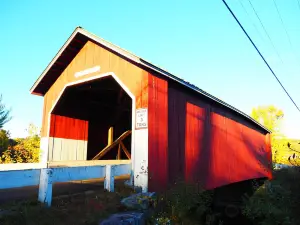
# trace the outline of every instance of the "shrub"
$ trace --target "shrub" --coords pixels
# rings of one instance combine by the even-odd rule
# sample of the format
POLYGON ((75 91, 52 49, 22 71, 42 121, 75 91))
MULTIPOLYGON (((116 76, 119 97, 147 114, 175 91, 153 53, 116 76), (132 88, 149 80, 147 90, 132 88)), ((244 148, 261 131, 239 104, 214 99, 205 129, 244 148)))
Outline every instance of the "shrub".
POLYGON ((9 137, 10 135, 8 131, 1 129, 0 130, 0 154, 8 149, 9 145, 9 137))
POLYGON ((243 214, 252 220, 254 224, 263 225, 295 225, 299 224, 300 218, 298 211, 298 206, 300 198, 299 190, 300 186, 300 173, 299 168, 289 168, 287 169, 275 170, 273 174, 274 174, 274 179, 270 181, 266 181, 264 185, 258 189, 255 193, 249 200, 243 210, 243 214))
POLYGON ((195 224, 199 225, 204 224, 205 219, 207 214, 211 214, 211 207, 213 196, 213 191, 208 191, 200 187, 200 185, 194 184, 187 184, 183 182, 177 182, 174 186, 164 193, 158 194, 156 206, 156 212, 153 218, 155 218, 155 224, 168 224, 166 223, 169 219, 172 224, 195 224))
POLYGON ((1 158, 2 163, 35 163, 39 162, 40 148, 40 138, 36 131, 35 133, 36 128, 32 125, 30 125, 28 130, 28 134, 30 134, 25 138, 18 138, 13 141, 15 141, 14 146, 9 146, 8 150, 4 151, 1 158))

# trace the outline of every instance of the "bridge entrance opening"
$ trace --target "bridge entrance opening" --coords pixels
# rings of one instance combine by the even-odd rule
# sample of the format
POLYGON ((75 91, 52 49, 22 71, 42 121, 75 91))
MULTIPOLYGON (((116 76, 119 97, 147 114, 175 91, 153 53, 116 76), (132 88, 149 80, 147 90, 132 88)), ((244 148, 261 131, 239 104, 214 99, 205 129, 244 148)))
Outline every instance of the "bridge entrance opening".
POLYGON ((132 99, 115 79, 112 75, 68 86, 67 86, 51 113, 50 132, 50 138, 48 160, 53 161, 86 160, 114 160, 131 159, 131 152, 132 146, 131 142, 132 122, 132 107, 133 109, 132 99))

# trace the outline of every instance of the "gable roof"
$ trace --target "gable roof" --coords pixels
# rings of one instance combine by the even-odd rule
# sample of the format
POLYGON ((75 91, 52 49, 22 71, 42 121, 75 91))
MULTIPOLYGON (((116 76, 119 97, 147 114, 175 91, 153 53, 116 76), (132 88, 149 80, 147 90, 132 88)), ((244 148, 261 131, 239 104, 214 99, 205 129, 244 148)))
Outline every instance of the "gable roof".
POLYGON ((56 80, 74 58, 84 45, 89 41, 99 44, 104 47, 129 60, 138 65, 151 70, 160 74, 202 95, 207 97, 212 100, 234 111, 257 125, 265 131, 271 133, 266 127, 259 123, 248 115, 223 101, 206 92, 194 85, 170 73, 163 69, 158 67, 147 61, 117 46, 87 31, 81 27, 77 27, 46 68, 39 77, 34 84, 30 90, 31 94, 39 95, 44 96, 49 89, 56 80))

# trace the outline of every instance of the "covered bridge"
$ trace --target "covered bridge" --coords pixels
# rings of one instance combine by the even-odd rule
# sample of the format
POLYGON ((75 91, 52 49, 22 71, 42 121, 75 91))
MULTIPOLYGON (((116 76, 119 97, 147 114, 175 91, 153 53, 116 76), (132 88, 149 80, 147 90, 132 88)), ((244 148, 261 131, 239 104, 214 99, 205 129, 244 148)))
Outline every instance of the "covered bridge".
POLYGON ((44 97, 41 147, 42 151, 41 163, 92 160, 115 160, 130 159, 132 164, 132 177, 135 185, 151 190, 157 190, 165 187, 179 178, 183 178, 187 181, 200 182, 207 188, 214 188, 233 183, 250 179, 271 177, 271 153, 269 131, 244 113, 191 84, 154 65, 149 62, 94 35, 78 26, 31 88, 31 93, 44 97))

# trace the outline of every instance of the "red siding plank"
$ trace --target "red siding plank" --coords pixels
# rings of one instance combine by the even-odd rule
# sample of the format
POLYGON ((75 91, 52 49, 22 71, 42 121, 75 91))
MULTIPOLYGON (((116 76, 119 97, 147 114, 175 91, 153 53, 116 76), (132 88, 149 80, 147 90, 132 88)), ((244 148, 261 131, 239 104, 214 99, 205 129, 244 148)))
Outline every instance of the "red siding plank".
POLYGON ((185 138, 186 142, 185 153, 185 176, 187 181, 192 182, 200 182, 199 170, 200 162, 203 156, 204 144, 203 146, 204 140, 204 135, 205 123, 204 118, 205 112, 205 108, 201 108, 197 106, 187 102, 186 107, 186 131, 185 138))
POLYGON ((267 159, 269 163, 268 172, 268 178, 270 179, 274 178, 272 176, 272 156, 271 141, 271 135, 269 134, 268 133, 265 137, 266 148, 267 154, 266 152, 267 156, 267 159))
POLYGON ((167 187, 168 173, 168 118, 168 86, 167 81, 164 80, 149 74, 149 87, 148 118, 149 122, 148 147, 148 160, 149 182, 149 190, 154 191, 162 190, 167 187))
POLYGON ((83 140, 87 141, 88 139, 88 121, 76 119, 68 117, 51 114, 50 127, 50 137, 62 138, 78 140, 83 140))

